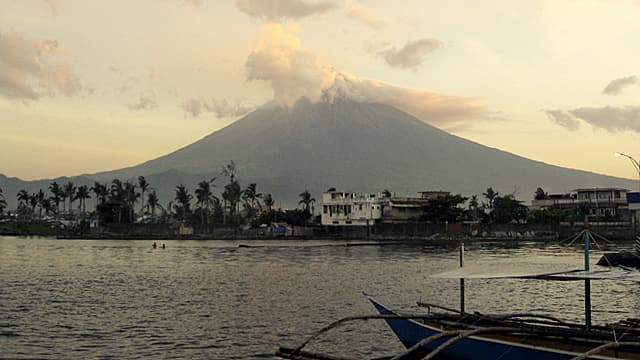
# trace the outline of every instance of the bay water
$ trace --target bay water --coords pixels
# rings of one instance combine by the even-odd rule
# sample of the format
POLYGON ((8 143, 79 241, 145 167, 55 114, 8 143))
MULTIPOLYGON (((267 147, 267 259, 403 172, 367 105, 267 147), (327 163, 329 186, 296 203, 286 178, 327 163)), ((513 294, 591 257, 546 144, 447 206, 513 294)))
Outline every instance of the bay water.
MULTIPOLYGON (((432 278, 433 274, 455 269, 459 262, 457 243, 433 245, 428 243, 414 244, 349 246, 343 241, 156 241, 158 248, 152 248, 153 240, 70 240, 0 237, 0 358, 167 358, 250 359, 271 358, 279 345, 294 346, 330 322, 346 316, 375 314, 363 293, 368 294, 395 308, 411 312, 425 311, 415 305, 418 300, 456 308, 459 304, 457 280, 432 278)), ((504 279, 467 279, 466 284, 466 310, 488 313, 537 312, 579 322, 583 320, 583 282, 504 279)), ((466 243, 465 264, 470 266, 487 265, 530 271, 560 271, 584 266, 581 246, 540 242, 496 243, 466 243)), ((365 358, 392 354, 404 349, 383 322, 371 320, 349 324, 323 335, 309 345, 308 350, 365 358)), ((593 323, 605 323, 636 316, 640 313, 640 283, 595 280, 592 284, 593 323)), ((591 252, 592 268, 604 250, 591 252)))

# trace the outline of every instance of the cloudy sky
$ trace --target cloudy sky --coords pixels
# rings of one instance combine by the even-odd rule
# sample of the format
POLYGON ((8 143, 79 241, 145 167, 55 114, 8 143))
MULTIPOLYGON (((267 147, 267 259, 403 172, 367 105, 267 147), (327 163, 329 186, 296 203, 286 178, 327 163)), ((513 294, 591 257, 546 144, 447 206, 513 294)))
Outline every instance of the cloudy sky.
POLYGON ((428 123, 473 141, 548 163, 630 178, 638 176, 629 162, 612 156, 616 150, 640 158, 640 2, 636 0, 523 1, 503 0, 474 1, 386 0, 140 0, 129 1, 41 0, 0 0, 0 173, 30 179, 95 172, 129 166, 171 152, 225 126, 256 107, 270 101, 291 104, 302 95, 320 102, 324 95, 342 94, 360 101, 384 102, 399 107, 428 123))

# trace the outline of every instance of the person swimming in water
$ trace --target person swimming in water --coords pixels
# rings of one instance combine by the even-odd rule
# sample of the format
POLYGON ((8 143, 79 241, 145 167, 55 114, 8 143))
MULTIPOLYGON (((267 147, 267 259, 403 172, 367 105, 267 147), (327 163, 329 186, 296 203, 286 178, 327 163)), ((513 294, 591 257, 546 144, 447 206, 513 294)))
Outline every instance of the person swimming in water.
POLYGON ((163 250, 166 249, 166 246, 163 242, 162 247, 163 250))
POLYGON ((158 248, 157 247, 157 246, 156 242, 153 242, 152 247, 154 249, 158 248))

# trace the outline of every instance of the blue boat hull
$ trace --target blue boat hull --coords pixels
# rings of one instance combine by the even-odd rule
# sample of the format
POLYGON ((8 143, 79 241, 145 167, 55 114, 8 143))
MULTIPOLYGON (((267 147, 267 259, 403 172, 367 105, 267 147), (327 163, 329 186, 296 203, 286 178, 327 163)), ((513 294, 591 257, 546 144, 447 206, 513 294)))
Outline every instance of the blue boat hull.
MULTIPOLYGON (((442 358, 453 359, 494 360, 496 359, 507 360, 513 359, 518 360, 540 359, 557 360, 565 360, 573 358, 581 354, 578 353, 543 347, 534 346, 506 341, 481 337, 468 337, 446 348, 440 353, 442 358)), ((388 319, 387 323, 402 343, 408 348, 429 337, 441 333, 440 329, 409 319, 388 319)), ((374 299, 370 299, 379 313, 389 315, 396 314, 387 307, 374 299)), ((425 346, 426 350, 431 351, 449 339, 438 340, 425 346)), ((605 356, 593 356, 588 359, 613 359, 605 356)))

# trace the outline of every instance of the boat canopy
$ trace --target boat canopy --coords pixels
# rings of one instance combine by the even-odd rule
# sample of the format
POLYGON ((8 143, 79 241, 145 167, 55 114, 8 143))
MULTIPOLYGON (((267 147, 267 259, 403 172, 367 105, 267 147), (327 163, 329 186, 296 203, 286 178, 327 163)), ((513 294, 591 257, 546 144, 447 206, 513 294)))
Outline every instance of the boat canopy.
POLYGON ((557 272, 530 272, 492 267, 465 267, 446 272, 432 275, 431 278, 452 279, 505 279, 509 278, 559 280, 624 280, 640 282, 640 272, 616 269, 585 271, 580 269, 557 272))

